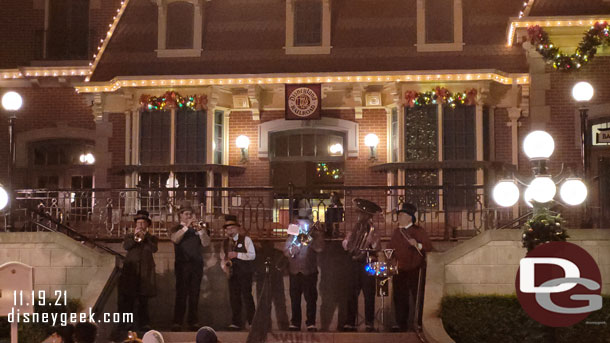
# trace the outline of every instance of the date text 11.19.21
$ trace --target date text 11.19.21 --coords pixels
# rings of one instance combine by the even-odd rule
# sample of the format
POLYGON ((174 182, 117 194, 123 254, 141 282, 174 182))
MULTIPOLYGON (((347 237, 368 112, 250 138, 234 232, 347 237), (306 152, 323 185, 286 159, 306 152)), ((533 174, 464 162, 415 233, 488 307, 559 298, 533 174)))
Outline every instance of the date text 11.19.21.
POLYGON ((35 301, 39 306, 46 306, 44 305, 53 306, 67 306, 67 290, 54 290, 54 299, 51 298, 47 299, 46 291, 44 290, 34 291, 33 289, 31 292, 31 297, 28 299, 28 293, 25 294, 25 304, 24 301, 24 294, 23 290, 13 290, 14 300, 14 306, 29 306, 28 300, 35 301), (37 299, 35 300, 35 295, 37 295, 37 299))

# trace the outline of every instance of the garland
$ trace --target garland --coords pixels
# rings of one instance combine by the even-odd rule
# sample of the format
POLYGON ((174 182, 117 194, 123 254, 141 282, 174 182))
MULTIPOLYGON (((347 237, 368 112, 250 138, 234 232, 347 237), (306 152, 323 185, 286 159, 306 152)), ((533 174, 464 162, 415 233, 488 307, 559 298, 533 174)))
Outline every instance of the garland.
POLYGON ((553 212, 537 203, 535 205, 535 215, 524 224, 522 238, 523 247, 527 248, 528 252, 532 250, 537 246, 541 244, 553 241, 565 241, 568 237, 566 230, 562 228, 563 220, 560 215, 553 212))
POLYGON ((154 110, 161 110, 179 108, 187 108, 194 111, 203 110, 207 110, 207 104, 208 100, 206 94, 198 95, 194 95, 185 97, 173 91, 168 91, 160 97, 151 96, 146 94, 141 95, 140 100, 140 104, 143 109, 154 110))
POLYGON ((430 91, 424 92, 409 91, 405 92, 405 104, 409 107, 418 107, 437 103, 448 104, 452 107, 459 105, 476 105, 476 98, 477 92, 475 88, 461 93, 452 93, 446 88, 438 86, 430 91))
POLYGON ((317 174, 318 177, 329 176, 333 178, 334 179, 339 179, 342 175, 342 170, 339 168, 330 169, 328 165, 325 163, 318 163, 316 168, 317 174))
POLYGON ((561 52, 558 47, 552 43, 547 32, 537 25, 528 28, 528 34, 530 42, 542 56, 546 63, 552 63, 554 68, 560 70, 569 71, 574 70, 579 68, 591 60, 595 55, 599 46, 603 44, 606 45, 610 43, 609 31, 607 22, 596 22, 585 34, 583 39, 579 44, 574 54, 568 55, 561 52))

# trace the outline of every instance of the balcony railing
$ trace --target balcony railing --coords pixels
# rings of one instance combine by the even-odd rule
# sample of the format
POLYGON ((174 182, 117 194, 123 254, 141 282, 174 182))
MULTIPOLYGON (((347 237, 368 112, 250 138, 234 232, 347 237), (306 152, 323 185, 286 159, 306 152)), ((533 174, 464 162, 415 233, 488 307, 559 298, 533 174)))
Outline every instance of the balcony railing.
MULTIPOLYGON (((151 232, 161 238, 169 238, 170 228, 180 222, 175 207, 183 200, 189 200, 196 209, 198 217, 208 222, 213 237, 224 237, 223 218, 225 214, 236 214, 244 229, 254 238, 265 239, 283 238, 287 227, 297 213, 298 203, 310 205, 314 221, 318 221, 336 238, 345 234, 357 222, 357 213, 352 201, 356 198, 363 198, 376 202, 384 211, 374 216, 373 223, 382 237, 388 238, 397 226, 397 216, 395 211, 404 201, 416 204, 419 210, 418 216, 419 224, 426 229, 433 239, 452 240, 471 237, 485 230, 500 228, 518 227, 523 223, 517 219, 529 210, 498 209, 490 206, 489 197, 484 186, 361 186, 357 187, 339 187, 310 190, 306 191, 297 189, 279 190, 267 187, 226 188, 126 189, 92 189, 86 190, 64 189, 37 189, 17 190, 13 211, 14 231, 37 231, 43 226, 35 224, 41 220, 35 211, 42 210, 78 232, 90 238, 121 238, 134 227, 133 216, 139 208, 150 212, 153 222, 151 232), (339 194, 340 202, 333 203, 329 196, 331 190, 339 194)), ((562 210, 568 227, 578 227, 583 219, 579 208, 568 211, 562 210)))

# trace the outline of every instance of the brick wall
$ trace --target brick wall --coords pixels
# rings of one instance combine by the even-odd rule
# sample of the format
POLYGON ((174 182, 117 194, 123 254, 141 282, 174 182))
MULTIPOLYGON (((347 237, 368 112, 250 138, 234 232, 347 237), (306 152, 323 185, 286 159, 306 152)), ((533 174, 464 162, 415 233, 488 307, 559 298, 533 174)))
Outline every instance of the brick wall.
MULTIPOLYGON (((23 99, 23 107, 18 111, 15 123, 15 136, 31 130, 57 127, 57 123, 63 123, 69 127, 89 129, 95 129, 92 112, 87 101, 84 96, 76 94, 73 88, 66 87, 56 88, 11 88, 20 93, 23 99)), ((8 122, 4 115, 0 121, 0 166, 7 166, 9 162, 9 151, 8 122)), ((8 171, 7 168, 0 168, 0 182, 5 183, 8 171)), ((17 151, 17 155, 26 154, 28 151, 17 151)))
MULTIPOLYGON (((359 158, 347 158, 345 162, 345 185, 384 185, 386 181, 385 173, 375 173, 369 170, 372 165, 386 162, 387 136, 386 132, 387 120, 386 112, 382 109, 370 110, 364 110, 363 119, 355 120, 354 110, 326 110, 321 114, 325 117, 330 117, 359 122, 359 158), (379 138, 380 142, 378 148, 378 162, 369 162, 369 149, 364 144, 364 137, 369 133, 375 133, 379 138)), ((245 164, 246 170, 244 174, 230 178, 230 187, 251 186, 268 186, 272 184, 270 177, 270 164, 268 159, 258 159, 258 125, 268 121, 284 118, 284 111, 262 111, 261 116, 261 121, 253 121, 251 112, 232 112, 229 119, 229 165, 240 165, 241 151, 234 145, 238 135, 246 135, 250 138, 249 155, 249 162, 245 164)))

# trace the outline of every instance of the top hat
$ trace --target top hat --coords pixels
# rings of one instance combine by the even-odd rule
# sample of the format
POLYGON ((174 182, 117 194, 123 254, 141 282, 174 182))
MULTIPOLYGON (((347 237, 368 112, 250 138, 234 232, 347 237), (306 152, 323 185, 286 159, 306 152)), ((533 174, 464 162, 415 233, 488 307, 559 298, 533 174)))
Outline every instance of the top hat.
POLYGON ((184 200, 180 202, 178 206, 178 214, 179 214, 185 211, 195 212, 192 206, 190 201, 186 200, 184 200))
POLYGON ((404 203, 400 206, 402 207, 396 212, 399 213, 403 212, 415 217, 415 213, 417 212, 417 209, 415 205, 408 203, 404 203))
POLYGON ((225 215, 225 222, 223 226, 225 229, 230 226, 236 226, 241 227, 237 220, 237 216, 235 215, 225 215))
POLYGON ((150 226, 152 224, 152 220, 150 219, 149 212, 144 210, 138 210, 136 214, 133 219, 134 219, 134 222, 137 222, 137 220, 141 220, 142 219, 147 221, 150 226))
POLYGON ((382 209, 375 203, 365 199, 357 198, 353 200, 353 202, 357 209, 368 214, 369 214, 373 215, 377 213, 382 212, 382 209))

